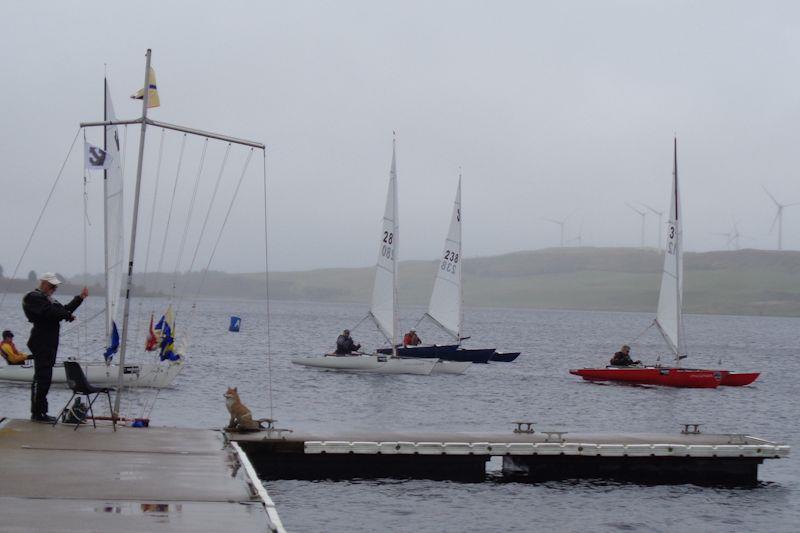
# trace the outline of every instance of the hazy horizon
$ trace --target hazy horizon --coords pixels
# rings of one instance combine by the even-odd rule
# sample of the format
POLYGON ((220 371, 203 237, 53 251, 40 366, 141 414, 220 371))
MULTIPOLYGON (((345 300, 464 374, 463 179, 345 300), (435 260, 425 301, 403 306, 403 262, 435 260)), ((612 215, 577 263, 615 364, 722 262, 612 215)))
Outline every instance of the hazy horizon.
MULTIPOLYGON (((397 135, 401 260, 432 260, 440 254, 459 173, 463 174, 464 256, 481 257, 559 246, 559 226, 543 219, 566 220, 565 241, 586 246, 637 247, 640 239, 640 218, 625 203, 665 210, 672 168, 672 137, 677 134, 687 252, 728 248, 726 235, 738 220, 741 248, 776 249, 777 228, 769 232, 776 211, 763 186, 785 205, 800 201, 800 182, 794 176, 800 107, 796 93, 800 36, 795 30, 800 6, 790 2, 672 2, 619 0, 603 3, 578 1, 554 4, 455 2, 386 5, 369 2, 231 3, 142 4, 141 8, 96 2, 9 4, 0 26, 9 44, 0 53, 7 70, 5 126, 0 134, 0 156, 7 165, 0 182, 8 197, 1 264, 10 277, 80 122, 102 118, 102 75, 107 71, 118 117, 138 117, 141 104, 128 98, 142 84, 145 49, 152 48, 162 106, 150 112, 158 120, 261 141, 268 145, 265 162, 255 153, 211 269, 232 272, 264 271, 261 172, 267 164, 271 272, 374 265, 388 176, 393 130, 397 135)), ((187 270, 225 149, 223 143, 209 142, 190 229, 183 235, 203 140, 188 139, 164 257, 159 253, 180 151, 181 134, 166 133, 150 259, 145 259, 161 131, 148 128, 135 269, 187 270)), ((68 275, 102 270, 101 175, 90 174, 87 260, 84 267, 82 187, 82 133, 19 272, 55 270, 68 275)), ((248 152, 233 147, 193 270, 203 269, 248 152)), ((138 129, 120 129, 126 160, 126 220, 130 220, 138 129)), ((784 209, 783 249, 800 250, 800 208, 784 209)), ((657 216, 647 213, 646 246, 658 245, 657 216)), ((98 131, 87 131, 88 140, 99 143, 98 131)))

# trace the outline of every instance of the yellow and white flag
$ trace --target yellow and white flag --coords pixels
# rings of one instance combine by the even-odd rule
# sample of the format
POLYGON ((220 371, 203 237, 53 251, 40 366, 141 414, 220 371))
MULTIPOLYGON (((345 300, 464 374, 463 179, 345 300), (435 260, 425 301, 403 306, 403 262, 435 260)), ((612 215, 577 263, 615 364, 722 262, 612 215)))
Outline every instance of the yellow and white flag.
MULTIPOLYGON (((160 107, 160 102, 156 82, 156 76, 153 68, 149 68, 149 80, 148 108, 160 107)), ((131 98, 140 100, 144 98, 144 89, 141 89, 131 96, 131 98)))

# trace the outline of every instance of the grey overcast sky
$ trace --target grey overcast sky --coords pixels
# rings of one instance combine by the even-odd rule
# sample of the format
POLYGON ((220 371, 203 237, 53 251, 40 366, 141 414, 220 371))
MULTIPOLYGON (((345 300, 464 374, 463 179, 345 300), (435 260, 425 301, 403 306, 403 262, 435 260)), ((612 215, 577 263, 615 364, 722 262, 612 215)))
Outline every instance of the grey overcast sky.
MULTIPOLYGON (((799 153, 800 5, 796 2, 642 0, 521 2, 236 1, 214 2, 5 2, 0 20, 3 112, 0 145, 3 215, 1 264, 10 275, 80 122, 102 118, 102 78, 106 67, 119 117, 137 117, 141 106, 127 97, 142 85, 145 49, 152 48, 162 106, 150 114, 156 119, 263 141, 268 147, 270 267, 277 270, 369 265, 374 263, 390 164, 392 131, 397 131, 402 259, 433 259, 440 253, 460 167, 463 171, 464 255, 468 257, 559 245, 559 227, 542 219, 567 217, 566 238, 597 246, 638 246, 640 219, 625 203, 666 207, 672 163, 672 136, 677 133, 687 250, 725 249, 725 234, 738 220, 742 247, 776 248, 778 232, 769 230, 776 210, 761 186, 765 186, 783 203, 800 202, 799 153)), ((158 254, 178 161, 180 134, 166 133, 150 267, 187 268, 226 146, 210 142, 185 251, 178 256, 203 140, 188 139, 165 257, 158 254)), ((82 134, 21 268, 77 273, 83 270, 82 134)), ((263 269, 261 157, 254 158, 212 268, 236 271, 263 269)), ((204 266, 247 151, 233 148, 196 266, 204 266)), ((137 262, 144 261, 161 132, 150 128, 146 156, 137 262)), ((88 269, 101 271, 100 176, 89 176, 88 269)), ((800 208, 784 210, 784 248, 800 249, 800 208)), ((139 130, 127 128, 126 173, 130 195, 139 130)), ((657 245, 657 217, 646 217, 647 245, 657 245)))

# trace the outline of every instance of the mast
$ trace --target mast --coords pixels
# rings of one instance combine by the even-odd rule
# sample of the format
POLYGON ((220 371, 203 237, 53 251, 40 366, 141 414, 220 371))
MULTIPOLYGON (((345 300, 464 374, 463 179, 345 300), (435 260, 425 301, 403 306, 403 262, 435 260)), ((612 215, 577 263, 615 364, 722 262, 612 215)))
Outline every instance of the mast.
MULTIPOLYGON (((459 291, 458 298, 458 310, 459 308, 458 322, 457 341, 460 345, 462 339, 463 331, 463 285, 462 266, 458 266, 457 277, 458 275, 458 287, 459 291)), ((463 262, 461 244, 463 241, 463 230, 461 220, 461 183, 462 179, 461 170, 459 167, 459 177, 457 195, 457 214, 456 212, 459 230, 459 247, 458 251, 459 257, 463 262)))
POLYGON ((682 281, 683 274, 682 253, 683 230, 680 221, 681 214, 680 207, 678 181, 677 152, 677 138, 674 136, 673 157, 674 155, 673 167, 674 195, 675 223, 677 236, 676 257, 676 276, 677 280, 676 287, 676 318, 677 328, 676 332, 677 336, 676 341, 676 366, 680 366, 680 361, 683 357, 682 350, 682 281))
POLYGON ((393 269, 393 318, 392 337, 391 341, 392 345, 392 353, 393 357, 397 357, 397 336, 399 325, 398 289, 398 262, 397 260, 399 248, 398 231, 399 227, 398 214, 397 182, 396 161, 396 137, 393 131, 393 150, 391 170, 392 191, 393 199, 393 226, 394 240, 392 257, 393 269))
MULTIPOLYGON (((103 189, 104 241, 104 254, 106 303, 106 334, 105 338, 107 343, 111 333, 109 327, 110 301, 108 293, 110 289, 109 280, 109 261, 108 238, 108 214, 107 210, 108 194, 108 171, 104 167, 103 174, 103 189)), ((107 101, 108 87, 107 78, 104 76, 103 111, 104 121, 108 121, 108 99, 107 101)), ((108 154, 107 138, 108 126, 103 126, 103 148, 105 153, 108 154)), ((106 364, 111 364, 109 359, 106 364)))
POLYGON ((143 157, 144 152, 150 87, 149 79, 151 59, 151 49, 147 49, 143 91, 142 115, 137 168, 130 242, 128 260, 128 268, 120 345, 120 351, 118 369, 117 393, 115 399, 113 416, 119 415, 124 373, 124 366, 127 343, 130 302, 130 294, 132 286, 132 280, 135 250, 141 182, 143 157))

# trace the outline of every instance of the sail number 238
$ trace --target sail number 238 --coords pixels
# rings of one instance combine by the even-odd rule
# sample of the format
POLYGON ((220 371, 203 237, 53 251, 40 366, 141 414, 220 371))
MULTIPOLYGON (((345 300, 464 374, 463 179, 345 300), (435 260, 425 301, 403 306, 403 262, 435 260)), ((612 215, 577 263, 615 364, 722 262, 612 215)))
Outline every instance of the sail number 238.
POLYGON ((391 260, 393 256, 393 245, 392 247, 393 239, 393 232, 384 231, 383 234, 381 249, 381 256, 391 260))
POLYGON ((451 273, 455 274, 456 270, 456 265, 459 259, 459 254, 453 251, 446 250, 442 261, 440 267, 441 270, 451 273))

